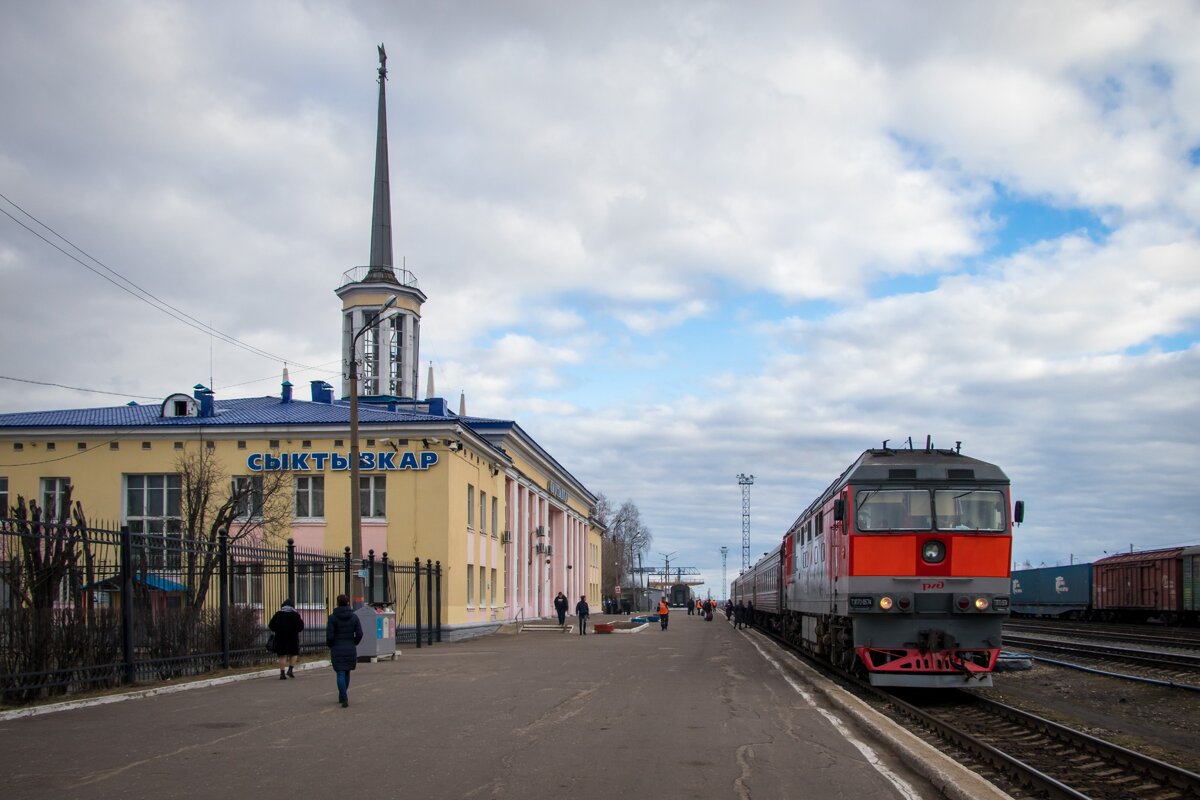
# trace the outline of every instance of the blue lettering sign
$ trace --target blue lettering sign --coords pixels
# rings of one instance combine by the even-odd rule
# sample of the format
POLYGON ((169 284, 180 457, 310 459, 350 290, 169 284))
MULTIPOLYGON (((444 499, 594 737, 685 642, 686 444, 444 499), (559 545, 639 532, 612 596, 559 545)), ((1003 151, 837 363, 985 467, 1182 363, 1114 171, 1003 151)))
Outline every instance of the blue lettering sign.
MULTIPOLYGON (((350 455, 336 452, 289 453, 253 453, 248 455, 246 461, 247 468, 253 472, 291 471, 304 473, 313 471, 322 472, 326 470, 343 471, 350 469, 350 455)), ((391 451, 377 452, 363 452, 359 454, 360 469, 370 471, 426 470, 437 464, 439 460, 437 452, 427 450, 416 453, 409 451, 399 453, 391 451)))

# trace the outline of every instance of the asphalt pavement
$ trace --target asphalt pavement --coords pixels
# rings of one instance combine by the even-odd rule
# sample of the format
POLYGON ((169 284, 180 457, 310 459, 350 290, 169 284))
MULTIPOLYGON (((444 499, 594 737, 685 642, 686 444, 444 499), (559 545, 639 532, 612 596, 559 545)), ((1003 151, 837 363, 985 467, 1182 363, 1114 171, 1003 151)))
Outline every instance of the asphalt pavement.
POLYGON ((0 785, 7 800, 225 797, 286 798, 326 797, 339 793, 411 798, 603 799, 674 798, 969 798, 1005 796, 910 735, 874 717, 759 634, 676 611, 666 632, 656 624, 636 633, 582 635, 528 631, 405 650, 395 660, 360 664, 352 678, 349 709, 338 705, 334 675, 326 662, 309 664, 292 680, 280 681, 276 670, 225 682, 200 682, 192 689, 5 719, 0 716, 0 785))

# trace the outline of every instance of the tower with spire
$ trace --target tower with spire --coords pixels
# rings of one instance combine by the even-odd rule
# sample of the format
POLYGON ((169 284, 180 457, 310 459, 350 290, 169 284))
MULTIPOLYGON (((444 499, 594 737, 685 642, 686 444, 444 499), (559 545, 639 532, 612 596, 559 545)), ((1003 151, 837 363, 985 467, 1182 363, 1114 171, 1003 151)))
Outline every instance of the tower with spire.
POLYGON ((415 278, 406 268, 396 270, 393 263, 385 87, 387 76, 385 48, 382 44, 378 46, 379 58, 378 76, 379 94, 370 258, 368 264, 347 271, 336 293, 342 301, 342 356, 343 370, 342 397, 349 394, 349 365, 353 357, 360 366, 360 396, 416 398, 418 388, 419 331, 422 305, 426 299, 415 278), (384 308, 393 296, 396 300, 389 308, 384 308))

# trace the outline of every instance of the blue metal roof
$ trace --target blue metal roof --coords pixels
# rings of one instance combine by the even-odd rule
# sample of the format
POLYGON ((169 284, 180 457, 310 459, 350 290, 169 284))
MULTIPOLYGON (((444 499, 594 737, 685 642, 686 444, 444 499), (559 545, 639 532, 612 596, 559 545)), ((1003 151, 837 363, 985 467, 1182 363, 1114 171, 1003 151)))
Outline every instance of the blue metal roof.
MULTIPOLYGON (((160 403, 142 405, 0 414, 0 428, 176 428, 224 426, 302 425, 306 424, 344 426, 349 424, 349 402, 342 399, 331 404, 296 400, 284 404, 279 397, 263 397, 215 401, 215 414, 210 417, 162 417, 160 403)), ((446 423, 448 418, 409 411, 392 411, 364 403, 359 403, 359 425, 410 423, 446 423)))

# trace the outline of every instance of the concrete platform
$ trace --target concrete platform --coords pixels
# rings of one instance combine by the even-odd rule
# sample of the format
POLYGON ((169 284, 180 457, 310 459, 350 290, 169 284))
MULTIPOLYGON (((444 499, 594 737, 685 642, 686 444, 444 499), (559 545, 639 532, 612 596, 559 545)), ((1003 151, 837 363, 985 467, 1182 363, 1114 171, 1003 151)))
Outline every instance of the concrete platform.
POLYGON ((656 624, 629 636, 495 636, 406 651, 394 661, 360 664, 353 676, 348 710, 337 705, 334 675, 324 663, 300 672, 295 680, 279 681, 275 670, 255 678, 131 700, 0 721, 0 771, 8 800, 53 798, 208 797, 301 798, 343 793, 420 798, 725 798, 1003 798, 1003 794, 906 733, 874 718, 759 635, 679 612, 664 633, 656 624))

